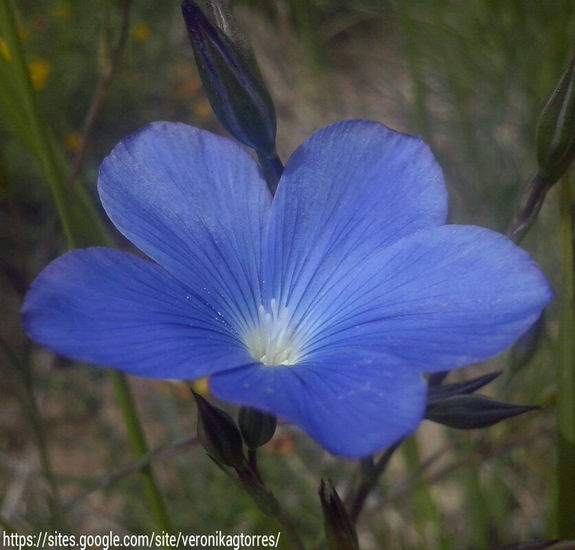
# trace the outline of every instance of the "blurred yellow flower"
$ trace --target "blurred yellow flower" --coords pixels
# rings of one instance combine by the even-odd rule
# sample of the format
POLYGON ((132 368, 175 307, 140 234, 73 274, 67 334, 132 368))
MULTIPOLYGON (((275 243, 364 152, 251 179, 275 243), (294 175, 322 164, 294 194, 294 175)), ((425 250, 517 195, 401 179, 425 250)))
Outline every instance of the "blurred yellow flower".
POLYGON ((203 378, 197 379, 192 382, 192 387, 195 392, 203 396, 207 396, 210 392, 208 383, 209 377, 205 377, 203 378))
POLYGON ((8 45, 5 39, 0 37, 0 56, 6 60, 7 62, 11 61, 11 53, 8 45))
POLYGON ((212 114, 212 110, 209 101, 205 98, 200 98, 194 103, 193 110, 194 114, 200 118, 204 119, 210 117, 212 114))
POLYGON ((29 67, 30 75, 34 88, 38 89, 42 89, 46 84, 47 80, 50 75, 52 71, 52 67, 51 63, 44 59, 38 59, 30 62, 29 67))
POLYGON ((147 41, 151 35, 151 31, 148 25, 144 22, 138 22, 133 26, 132 31, 132 35, 136 41, 143 42, 147 41))
POLYGON ((80 148, 81 142, 81 137, 79 133, 75 132, 70 132, 64 136, 63 141, 64 148, 68 151, 72 152, 76 152, 80 148))

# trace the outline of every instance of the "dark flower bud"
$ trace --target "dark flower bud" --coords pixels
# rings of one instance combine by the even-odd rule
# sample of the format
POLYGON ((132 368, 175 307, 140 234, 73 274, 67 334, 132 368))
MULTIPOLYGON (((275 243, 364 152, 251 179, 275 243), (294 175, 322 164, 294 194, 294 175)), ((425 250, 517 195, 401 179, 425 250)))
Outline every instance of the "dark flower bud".
POLYGON ((197 431, 198 439, 208 454, 217 464, 237 468, 244 464, 245 460, 241 435, 239 430, 231 416, 219 408, 212 405, 200 395, 192 391, 198 410, 198 418, 197 431))
POLYGON ((517 242, 525 235, 535 220, 542 206, 547 193, 552 186, 559 180, 568 169, 575 156, 575 56, 555 89, 548 99, 539 118, 536 135, 537 153, 539 167, 537 172, 525 188, 524 197, 507 233, 510 238, 517 242))
POLYGON ((264 445, 273 437, 277 424, 277 420, 275 416, 249 407, 241 407, 238 416, 238 423, 243 440, 250 449, 255 449, 264 445))
POLYGON ((497 378, 502 373, 498 371, 469 380, 463 382, 437 385, 429 385, 428 392, 428 407, 433 403, 458 395, 473 393, 497 378))
POLYGON ((231 41, 239 54, 254 73, 257 78, 262 80, 255 56, 246 38, 237 25, 233 17, 229 8, 229 0, 206 0, 205 5, 205 13, 209 21, 218 29, 224 33, 227 38, 231 41))
POLYGON ((193 0, 186 0, 182 5, 182 12, 187 28, 200 76, 213 109, 221 123, 236 139, 253 148, 261 155, 271 159, 276 158, 275 146, 276 124, 275 111, 271 97, 264 83, 254 58, 245 41, 240 39, 229 13, 217 2, 210 2, 210 10, 215 24, 211 23, 193 0))
POLYGON ((428 404, 425 417, 429 420, 457 429, 471 429, 488 427, 508 418, 519 415, 539 408, 532 406, 521 406, 499 402, 493 399, 480 395, 457 395, 428 404))
POLYGON ((329 550, 359 550, 357 535, 354 527, 338 494, 330 481, 321 480, 319 491, 324 520, 324 527, 327 543, 329 550))
POLYGON ((548 99, 540 116, 537 129, 537 153, 539 165, 539 175, 545 180, 551 184, 557 181, 566 172, 575 156, 575 58, 573 58, 568 68, 562 77, 557 87, 548 99))

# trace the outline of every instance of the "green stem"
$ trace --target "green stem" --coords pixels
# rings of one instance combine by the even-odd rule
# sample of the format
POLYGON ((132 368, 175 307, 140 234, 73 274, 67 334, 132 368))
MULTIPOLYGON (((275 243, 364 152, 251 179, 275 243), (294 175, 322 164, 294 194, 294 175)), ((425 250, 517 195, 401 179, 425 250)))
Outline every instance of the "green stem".
POLYGON ((214 462, 218 467, 243 490, 247 493, 254 502, 260 511, 276 520, 285 531, 289 540, 290 548, 297 550, 306 550, 305 546, 295 527, 291 521, 284 513, 281 507, 273 495, 267 489, 263 480, 252 471, 249 466, 231 469, 215 461, 214 462))
POLYGON ((34 154, 42 172, 53 191, 53 196, 67 240, 73 248, 75 241, 69 217, 66 213, 66 206, 62 194, 56 191, 60 180, 57 167, 51 149, 50 139, 47 134, 46 127, 43 123, 36 96, 30 76, 22 42, 19 35, 16 19, 16 12, 11 0, 0 0, 0 18, 10 53, 11 58, 12 76, 15 82, 15 87, 20 93, 20 107, 24 112, 34 154))
MULTIPOLYGON (((29 134, 22 137, 38 163, 42 175, 49 186, 59 214, 69 249, 80 245, 107 244, 113 242, 83 188, 79 186, 69 189, 65 186, 68 168, 54 137, 43 119, 35 91, 31 82, 22 41, 18 31, 16 11, 12 0, 0 0, 0 23, 11 54, 10 64, 14 86, 18 93, 18 98, 14 98, 14 108, 21 108, 29 134)), ((148 448, 142 426, 125 376, 118 372, 112 371, 111 378, 119 405, 124 418, 133 452, 138 458, 148 454, 148 448)), ((148 464, 142 468, 146 492, 158 526, 169 532, 169 521, 151 468, 148 464)))
POLYGON ((562 289, 560 318, 559 355, 557 378, 557 488, 555 516, 557 536, 562 539, 575 539, 575 467, 575 306, 574 238, 575 198, 571 179, 568 174, 562 178, 560 188, 560 232, 562 267, 561 271, 562 289))
MULTIPOLYGON (((431 492, 429 485, 426 484, 419 487, 414 493, 412 497, 412 503, 415 515, 418 519, 414 528, 419 532, 423 547, 438 548, 445 550, 449 548, 449 543, 443 530, 444 523, 441 519, 431 492)), ((409 471, 414 472, 420 469, 422 465, 421 461, 419 448, 415 436, 411 436, 402 447, 404 457, 409 471)))
POLYGON ((376 463, 367 466, 368 463, 365 459, 362 465, 363 479, 358 488, 351 501, 348 514, 351 522, 355 524, 371 491, 375 488, 380 477, 383 473, 395 451, 403 441, 402 440, 387 449, 376 463))
POLYGON ((480 464, 471 464, 462 470, 460 478, 465 497, 464 510, 469 535, 474 544, 478 548, 489 548, 490 516, 480 478, 480 464))
POLYGON ((284 529, 291 544, 291 548, 295 550, 306 550, 304 545, 297 531, 294 526, 288 518, 284 515, 282 510, 280 510, 277 519, 283 529, 284 529))
POLYGON ((9 362, 13 367, 19 381, 19 400, 28 418, 38 451, 42 470, 50 491, 49 505, 51 511, 54 529, 62 529, 64 525, 62 508, 58 484, 53 469, 44 435, 44 430, 35 397, 30 373, 29 365, 16 356, 2 337, 0 345, 9 362))
MULTIPOLYGON (((138 457, 142 457, 147 455, 149 451, 145 436, 129 386, 126 377, 117 371, 111 371, 111 378, 117 400, 126 424, 128 435, 133 452, 138 457)), ((151 465, 148 463, 141 468, 146 493, 153 513, 156 518, 157 526, 167 532, 171 532, 171 524, 160 492, 157 485, 151 465)))
POLYGON ((247 456, 248 464, 250 468, 258 480, 259 479, 263 484, 263 479, 259 470, 258 456, 257 449, 253 449, 249 448, 247 452, 247 456))
POLYGON ((88 195, 82 187, 78 186, 73 189, 67 189, 65 185, 68 169, 66 160, 42 114, 30 77, 23 44, 18 30, 16 12, 12 0, 0 0, 0 27, 10 51, 11 60, 5 63, 7 69, 2 77, 10 79, 10 84, 4 91, 8 94, 12 93, 13 97, 4 97, 4 109, 9 108, 8 118, 22 122, 14 129, 18 138, 23 142, 37 162, 42 177, 51 191, 68 244, 70 248, 98 244, 111 244, 112 242, 88 195))
POLYGON ((414 21, 409 11, 408 3, 401 1, 393 3, 399 17, 400 26, 405 40, 406 56, 409 74, 413 88, 414 98, 414 109, 417 127, 422 136, 427 143, 432 143, 432 135, 427 102, 427 90, 424 79, 420 70, 420 63, 419 54, 417 50, 417 40, 418 30, 414 21))
POLYGON ((299 36, 313 67, 316 72, 320 72, 325 66, 323 45, 320 40, 320 36, 317 30, 318 26, 317 9, 313 3, 306 0, 292 0, 291 5, 291 9, 296 22, 299 36))

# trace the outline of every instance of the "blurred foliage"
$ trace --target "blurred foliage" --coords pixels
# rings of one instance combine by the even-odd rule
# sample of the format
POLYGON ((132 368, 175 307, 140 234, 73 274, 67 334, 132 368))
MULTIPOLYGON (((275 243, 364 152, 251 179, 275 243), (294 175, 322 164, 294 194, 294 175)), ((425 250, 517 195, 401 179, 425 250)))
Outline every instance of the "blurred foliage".
MULTIPOLYGON (((232 3, 255 49, 278 110, 280 151, 285 158, 313 129, 339 118, 364 116, 425 137, 438 156, 451 187, 451 220, 504 230, 512 218, 521 187, 535 172, 535 127, 540 108, 572 56, 575 4, 558 0, 525 1, 387 0, 237 0, 232 3)), ((553 490, 549 456, 552 451, 553 349, 558 320, 552 307, 522 368, 509 369, 504 355, 486 368, 504 370, 491 393, 500 400, 548 406, 544 411, 504 422, 480 433, 454 433, 425 422, 407 453, 393 457, 388 474, 373 495, 358 528, 361 549, 476 548, 546 538, 547 503, 553 490)), ((26 149, 16 138, 9 117, 0 115, 0 275, 1 341, 30 370, 51 458, 62 492, 68 528, 81 532, 149 532, 150 513, 142 499, 117 409, 101 371, 75 365, 29 345, 19 326, 19 306, 27 286, 40 269, 66 247, 53 204, 26 149)), ((87 140, 88 147, 77 177, 93 198, 98 165, 117 140, 155 119, 179 120, 219 132, 197 76, 178 4, 141 0, 132 2, 129 40, 87 140)), ((22 0, 17 3, 32 77, 44 115, 70 165, 77 153, 86 116, 119 39, 124 3, 118 1, 22 0)), ((180 385, 132 380, 152 444, 170 447, 154 459, 176 529, 201 533, 237 530, 256 533, 277 530, 275 523, 261 515, 246 496, 216 469, 193 442, 174 446, 194 434, 193 410, 188 389, 180 385)), ((7 374, 0 379, 0 484, 3 488, 0 516, 21 532, 36 532, 49 526, 46 496, 28 418, 16 396, 19 382, 8 357, 0 352, 7 374)), ((322 519, 316 491, 320 477, 331 479, 342 497, 354 466, 325 455, 298 431, 281 424, 274 439, 263 449, 260 468, 309 543, 317 543, 322 519)), ((556 285, 557 263, 556 209, 547 203, 525 243, 556 285)), ((0 35, 0 63, 9 63, 9 54, 0 35)))

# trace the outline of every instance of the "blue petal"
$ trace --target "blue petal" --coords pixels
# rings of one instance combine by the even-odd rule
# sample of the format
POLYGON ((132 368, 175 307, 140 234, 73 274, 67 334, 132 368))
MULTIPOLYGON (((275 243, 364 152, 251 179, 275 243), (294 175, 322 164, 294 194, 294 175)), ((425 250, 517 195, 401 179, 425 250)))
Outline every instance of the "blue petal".
POLYGON ((343 264, 353 267, 376 250, 420 229, 438 226, 445 222, 447 207, 447 195, 441 171, 428 147, 420 139, 393 131, 378 123, 365 121, 347 121, 334 124, 315 133, 295 152, 287 164, 272 205, 267 240, 266 280, 268 284, 265 301, 275 298, 282 303, 297 301, 304 290, 313 293, 322 287, 343 264))
POLYGON ((71 252, 54 261, 38 276, 26 298, 23 309, 24 325, 31 338, 37 342, 63 355, 81 360, 115 367, 128 372, 154 378, 188 379, 207 375, 221 368, 246 363, 246 351, 222 318, 190 289, 180 283, 160 267, 152 263, 112 249, 93 248, 71 252))
POLYGON ((422 376, 408 368, 396 369, 384 364, 378 364, 369 354, 352 352, 336 356, 325 355, 321 359, 292 366, 264 366, 257 364, 215 374, 210 380, 210 389, 221 399, 254 407, 274 414, 301 427, 318 443, 333 454, 353 458, 368 456, 396 442, 415 430, 422 418, 426 397, 426 386, 422 376))
POLYGON ((489 230, 470 226, 444 226, 439 228, 423 230, 400 241, 375 255, 356 269, 335 280, 319 300, 310 296, 306 319, 314 326, 315 337, 308 343, 306 356, 310 359, 328 349, 332 351, 363 348, 417 369, 429 371, 450 369, 486 359, 504 350, 532 325, 552 298, 552 292, 547 281, 529 255, 503 236, 489 230))
POLYGON ((222 313, 241 331, 253 316, 259 302, 259 290, 262 233, 271 198, 255 162, 243 149, 231 141, 183 124, 171 123, 154 123, 120 143, 105 160, 100 170, 99 191, 104 208, 118 229, 139 248, 178 279, 206 297, 216 310, 222 313))

